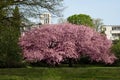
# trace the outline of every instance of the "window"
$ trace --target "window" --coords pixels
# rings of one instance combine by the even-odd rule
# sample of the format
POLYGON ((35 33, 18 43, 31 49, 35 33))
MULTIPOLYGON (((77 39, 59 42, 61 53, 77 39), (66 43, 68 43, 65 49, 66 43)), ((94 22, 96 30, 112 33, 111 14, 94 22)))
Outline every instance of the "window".
POLYGON ((116 34, 112 34, 113 37, 120 37, 120 33, 116 34))
POLYGON ((116 27, 115 28, 113 25, 112 30, 120 30, 120 26, 116 27))

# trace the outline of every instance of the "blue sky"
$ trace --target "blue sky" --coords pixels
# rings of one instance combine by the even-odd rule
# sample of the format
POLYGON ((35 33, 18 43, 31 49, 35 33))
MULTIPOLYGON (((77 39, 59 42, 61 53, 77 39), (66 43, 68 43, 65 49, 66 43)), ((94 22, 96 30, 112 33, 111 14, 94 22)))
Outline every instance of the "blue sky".
POLYGON ((66 8, 63 12, 64 18, 66 18, 74 14, 85 14, 89 15, 93 18, 99 18, 103 19, 103 23, 106 25, 120 25, 120 0, 64 0, 64 5, 66 8))

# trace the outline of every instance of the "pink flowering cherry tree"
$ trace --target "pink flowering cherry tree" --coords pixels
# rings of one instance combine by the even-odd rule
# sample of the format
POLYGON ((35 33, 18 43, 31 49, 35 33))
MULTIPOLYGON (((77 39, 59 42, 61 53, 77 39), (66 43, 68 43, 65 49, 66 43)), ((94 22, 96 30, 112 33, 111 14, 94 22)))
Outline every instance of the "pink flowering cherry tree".
POLYGON ((67 22, 67 24, 49 25, 44 25, 40 27, 34 28, 29 31, 25 32, 23 36, 22 34, 19 41, 19 45, 21 46, 23 52, 23 56, 26 61, 31 62, 44 61, 50 64, 58 64, 65 60, 66 59, 77 59, 81 58, 82 55, 88 56, 89 57, 91 61, 103 62, 107 64, 111 64, 114 62, 116 58, 113 53, 110 52, 110 50, 112 43, 111 41, 107 39, 105 35, 101 34, 90 28, 82 25, 78 26, 79 25, 68 24, 67 22))

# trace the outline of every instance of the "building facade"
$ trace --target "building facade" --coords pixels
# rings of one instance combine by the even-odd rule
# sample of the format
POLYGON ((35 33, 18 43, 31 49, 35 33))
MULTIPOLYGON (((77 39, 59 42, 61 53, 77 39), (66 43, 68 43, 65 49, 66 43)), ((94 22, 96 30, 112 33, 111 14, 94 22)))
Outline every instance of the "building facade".
POLYGON ((105 28, 105 33, 108 39, 112 40, 116 40, 120 38, 120 25, 106 25, 102 26, 105 28))
POLYGON ((43 24, 51 24, 51 14, 49 13, 42 13, 44 14, 40 14, 40 23, 43 24))

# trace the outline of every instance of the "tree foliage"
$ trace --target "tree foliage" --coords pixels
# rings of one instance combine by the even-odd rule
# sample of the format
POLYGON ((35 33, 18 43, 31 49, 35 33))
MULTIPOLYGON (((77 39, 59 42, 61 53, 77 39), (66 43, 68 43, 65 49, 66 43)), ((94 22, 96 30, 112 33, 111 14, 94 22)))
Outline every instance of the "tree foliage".
MULTIPOLYGON (((11 10, 15 8, 14 7, 16 4, 19 8, 21 13, 25 16, 31 16, 29 17, 37 16, 37 14, 40 14, 46 11, 58 16, 60 16, 61 13, 60 12, 63 8, 62 2, 64 1, 62 0, 9 0, 5 1, 7 0, 2 0, 0 3, 0 9, 7 9, 11 10)), ((8 12, 9 14, 11 13, 9 12, 8 12)))
POLYGON ((94 26, 93 22, 90 16, 85 14, 77 14, 70 16, 67 18, 68 22, 73 24, 82 25, 93 27, 94 27, 94 26))
POLYGON ((110 51, 111 43, 106 37, 106 36, 99 33, 90 28, 85 26, 81 26, 69 24, 60 24, 58 25, 45 25, 41 27, 37 28, 35 28, 29 31, 24 33, 25 34, 20 37, 19 43, 23 51, 23 56, 25 60, 29 62, 33 62, 42 61, 42 60, 48 63, 53 64, 59 63, 67 59, 77 59, 82 57, 83 56, 87 56, 89 57, 91 61, 103 62, 107 64, 108 63, 112 64, 116 58, 110 51))
POLYGON ((20 28, 21 22, 21 17, 18 6, 17 5, 13 11, 13 19, 14 23, 13 21, 14 25, 12 26, 19 26, 20 28))
POLYGON ((22 59, 21 54, 21 50, 17 43, 18 43, 18 38, 19 36, 18 35, 19 33, 15 27, 9 27, 3 26, 5 27, 0 27, 0 67, 16 67, 20 66, 21 60, 22 60, 21 57, 22 59))
POLYGON ((18 7, 16 6, 13 12, 13 13, 12 17, 6 17, 6 13, 5 15, 1 21, 2 23, 0 25, 0 67, 16 67, 20 66, 20 65, 22 58, 20 52, 21 54, 21 50, 18 44, 18 40, 20 35, 20 27, 21 21, 18 7))
POLYGON ((114 45, 113 43, 112 50, 118 58, 120 61, 120 40, 116 40, 116 43, 114 45))

